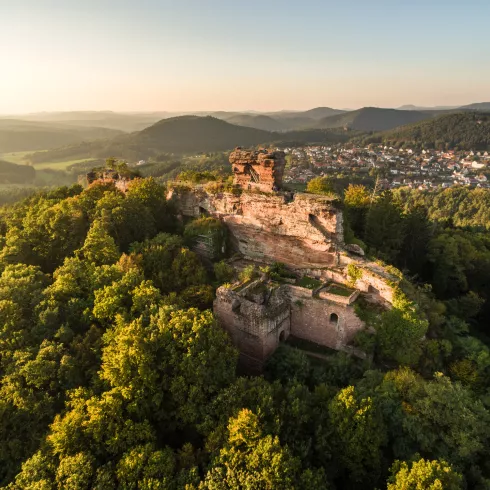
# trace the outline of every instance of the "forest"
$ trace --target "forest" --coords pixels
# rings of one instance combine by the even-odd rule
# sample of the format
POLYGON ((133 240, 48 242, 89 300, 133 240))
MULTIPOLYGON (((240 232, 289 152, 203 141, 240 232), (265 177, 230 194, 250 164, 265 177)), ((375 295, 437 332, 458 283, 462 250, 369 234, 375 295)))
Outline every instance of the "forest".
MULTIPOLYGON (((393 309, 386 312, 358 311, 377 335, 360 334, 356 342, 368 355, 365 360, 334 352, 327 362, 315 360, 296 348, 284 344, 268 362, 263 376, 251 377, 237 370, 237 353, 210 311, 216 287, 233 280, 233 270, 222 259, 209 267, 191 251, 192 236, 204 226, 226 234, 219 221, 210 219, 181 223, 166 196, 165 186, 151 177, 133 180, 125 195, 108 183, 96 183, 84 189, 79 185, 38 192, 20 201, 0 207, 0 487, 7 489, 152 489, 381 489, 490 489, 490 354, 489 350, 490 202, 487 190, 450 189, 431 193, 399 189, 375 195, 363 185, 349 185, 339 196, 346 223, 346 242, 359 244, 370 257, 383 261, 404 283, 393 309)), ((328 182, 316 182, 310 190, 329 193, 328 182)), ((181 179, 200 181, 205 172, 181 179)))
POLYGON ((403 126, 387 131, 359 138, 360 144, 381 143, 396 147, 429 148, 439 149, 472 150, 486 150, 490 148, 490 114, 486 112, 457 112, 438 116, 432 119, 424 120, 420 122, 403 126))

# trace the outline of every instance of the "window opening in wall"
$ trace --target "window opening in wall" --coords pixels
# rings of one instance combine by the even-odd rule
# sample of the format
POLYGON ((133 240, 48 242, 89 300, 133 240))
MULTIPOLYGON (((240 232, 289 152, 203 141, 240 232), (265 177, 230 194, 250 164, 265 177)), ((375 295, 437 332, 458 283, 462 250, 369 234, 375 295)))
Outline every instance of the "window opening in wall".
POLYGON ((339 318, 337 314, 336 313, 332 313, 330 316, 330 323, 337 326, 339 318))
POLYGON ((284 342, 285 338, 285 334, 284 330, 280 332, 279 339, 280 342, 284 342))

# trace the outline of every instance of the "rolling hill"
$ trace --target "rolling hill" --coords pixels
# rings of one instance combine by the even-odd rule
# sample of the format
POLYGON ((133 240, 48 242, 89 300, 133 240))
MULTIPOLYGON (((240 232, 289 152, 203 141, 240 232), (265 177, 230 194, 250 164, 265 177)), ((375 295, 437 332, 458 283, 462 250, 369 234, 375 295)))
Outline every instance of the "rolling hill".
POLYGON ((305 111, 284 111, 267 113, 231 112, 220 111, 211 113, 202 113, 197 115, 203 116, 209 115, 236 125, 256 128, 268 131, 284 131, 299 130, 314 126, 315 122, 322 118, 344 113, 343 111, 326 107, 318 107, 305 111))
POLYGON ((144 159, 164 153, 185 154, 230 150, 237 146, 249 147, 276 142, 320 143, 325 142, 331 143, 345 141, 349 138, 350 134, 344 131, 329 131, 317 129, 300 131, 278 132, 271 132, 243 126, 234 125, 213 117, 185 116, 181 116, 173 118, 165 119, 141 131, 124 135, 108 140, 89 143, 85 142, 52 150, 35 153, 25 158, 36 164, 46 161, 52 161, 91 158, 105 158, 109 155, 133 161, 144 159))
POLYGON ((382 142, 394 146, 416 146, 430 148, 456 148, 468 150, 483 150, 490 149, 490 113, 466 112, 443 114, 432 119, 401 127, 375 135, 364 140, 366 142, 382 142))
POLYGON ((458 109, 458 106, 435 106, 431 107, 427 106, 418 106, 410 104, 408 104, 396 108, 397 110, 424 111, 441 111, 458 109))
POLYGON ((460 109, 468 110, 485 111, 490 111, 490 102, 483 102, 481 103, 475 103, 467 105, 460 107, 460 109))
POLYGON ((355 130, 362 131, 382 131, 391 129, 400 126, 430 118, 433 114, 410 110, 408 111, 370 107, 366 107, 361 109, 323 118, 316 122, 312 127, 326 129, 330 128, 345 127, 355 130))
POLYGON ((139 132, 122 137, 118 140, 124 141, 131 145, 135 145, 157 151, 164 151, 177 153, 181 152, 218 151, 241 145, 246 146, 253 146, 270 140, 270 133, 262 130, 234 125, 210 116, 203 117, 193 116, 181 116, 176 118, 164 119, 149 127, 139 132))
POLYGON ((123 133, 117 130, 97 127, 81 127, 58 123, 36 122, 12 119, 0 119, 0 153, 5 153, 23 151, 31 151, 62 146, 80 142, 101 139, 111 138, 123 133))

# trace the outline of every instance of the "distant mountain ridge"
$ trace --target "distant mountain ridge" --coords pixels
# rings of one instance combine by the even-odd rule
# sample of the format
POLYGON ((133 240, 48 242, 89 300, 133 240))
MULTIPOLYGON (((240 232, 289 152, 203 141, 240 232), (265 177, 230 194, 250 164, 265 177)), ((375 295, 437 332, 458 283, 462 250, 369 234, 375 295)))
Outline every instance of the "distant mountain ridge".
MULTIPOLYGON (((59 139, 51 140, 48 134, 41 133, 32 148, 5 146, 6 141, 12 142, 11 134, 2 141, 6 130, 17 131, 16 137, 26 138, 29 133, 16 130, 18 125, 31 129, 46 123, 0 120, 0 152, 45 149, 50 146, 55 149, 31 156, 32 163, 90 158, 100 159, 111 155, 132 161, 149 158, 164 153, 183 154, 231 150, 236 146, 251 146, 275 144, 279 142, 295 144, 343 142, 362 133, 377 133, 376 138, 385 140, 388 136, 396 140, 417 141, 417 134, 402 132, 410 125, 426 121, 432 129, 421 135, 434 143, 434 133, 439 144, 449 139, 451 146, 456 141, 463 141, 466 146, 471 142, 485 147, 485 135, 472 138, 467 135, 458 136, 458 132, 465 131, 472 125, 464 124, 461 129, 450 127, 451 138, 437 128, 446 121, 440 117, 460 114, 475 115, 475 109, 436 111, 405 111, 394 109, 367 107, 355 111, 341 112, 314 120, 305 116, 308 112, 315 118, 335 110, 328 108, 318 108, 302 112, 284 111, 274 117, 262 114, 219 112, 220 117, 188 115, 162 119, 145 129, 127 134, 112 133, 105 139, 92 142, 84 131, 95 130, 96 136, 101 136, 101 128, 82 128, 50 122, 52 131, 55 124, 59 139), (430 126, 431 121, 437 121, 435 126, 430 126)), ((484 102, 478 106, 486 106, 484 102)))
POLYGON ((399 110, 422 111, 440 111, 458 109, 459 106, 418 106, 410 104, 406 105, 405 105, 395 108, 399 110))
POLYGON ((490 111, 490 102, 484 102, 480 103, 475 103, 460 107, 460 109, 474 110, 481 111, 490 111))
MULTIPOLYGON (((83 127, 95 127, 113 129, 129 132, 139 131, 161 120, 182 116, 211 116, 237 125, 270 131, 282 131, 299 130, 318 126, 315 122, 334 116, 339 116, 343 114, 354 114, 365 109, 377 109, 390 111, 394 110, 416 112, 425 112, 429 116, 444 111, 473 110, 490 110, 490 102, 483 102, 466 105, 461 107, 453 106, 440 106, 430 107, 411 105, 405 105, 396 109, 388 108, 366 107, 353 110, 344 110, 321 106, 306 110, 286 110, 265 112, 255 111, 214 111, 174 112, 166 111, 121 113, 109 111, 76 111, 35 113, 8 117, 14 119, 35 122, 44 122, 83 127)), ((383 125, 379 124, 371 124, 363 127, 374 127, 376 131, 383 125)), ((333 127, 328 121, 323 127, 333 127)), ((336 124, 335 119, 330 122, 336 124)))
POLYGON ((390 109, 371 107, 366 107, 361 109, 332 116, 321 119, 311 127, 323 129, 342 127, 347 127, 354 130, 363 131, 383 131, 407 124, 420 121, 424 119, 428 119, 431 115, 426 113, 415 111, 403 111, 395 109, 390 109))

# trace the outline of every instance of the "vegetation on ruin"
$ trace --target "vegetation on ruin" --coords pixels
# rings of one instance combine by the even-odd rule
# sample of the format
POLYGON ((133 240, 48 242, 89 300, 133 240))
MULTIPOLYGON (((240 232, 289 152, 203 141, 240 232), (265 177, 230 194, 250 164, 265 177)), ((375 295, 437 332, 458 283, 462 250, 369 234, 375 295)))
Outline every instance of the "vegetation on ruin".
POLYGON ((341 296, 348 297, 355 291, 339 285, 334 284, 330 286, 329 286, 327 291, 332 294, 341 296))
POLYGON ((183 234, 186 240, 190 246, 195 245, 200 239, 205 238, 210 245, 213 257, 217 259, 223 257, 226 251, 227 231, 221 220, 210 217, 202 217, 191 221, 185 226, 183 234))
POLYGON ((306 288, 314 290, 318 288, 322 285, 322 282, 314 278, 306 276, 304 276, 296 280, 296 285, 306 288))
POLYGON ((354 286, 357 281, 358 280, 362 278, 363 274, 362 269, 354 264, 349 264, 347 267, 347 272, 351 285, 354 286))
POLYGON ((213 267, 214 268, 214 272, 216 279, 219 284, 223 284, 231 282, 235 275, 235 272, 234 268, 223 260, 219 261, 221 262, 216 262, 213 267))
POLYGON ((296 275, 290 271, 288 269, 283 263, 279 262, 275 262, 269 266, 264 266, 260 267, 260 272, 266 275, 270 279, 274 281, 281 282, 294 282, 296 279, 296 275))
MULTIPOLYGON (((363 189, 350 189, 344 201, 345 215, 356 237, 365 242, 369 253, 394 267, 385 269, 393 277, 394 307, 389 312, 360 298, 353 307, 376 333, 365 332, 357 342, 371 356, 362 360, 340 352, 294 344, 279 348, 268 364, 264 376, 250 377, 237 373, 237 352, 210 312, 216 284, 233 281, 233 268, 219 260, 207 269, 187 245, 185 233, 166 198, 166 189, 153 178, 135 180, 124 195, 110 183, 96 183, 85 190, 78 185, 39 192, 0 209, 0 484, 4 489, 97 489, 138 488, 195 489, 258 488, 262 489, 401 488, 485 488, 489 486, 490 408, 489 288, 490 254, 487 221, 490 205, 484 192, 451 190, 433 194, 397 192, 372 196, 363 189)), ((261 273, 288 277, 284 266, 275 263, 261 273)), ((243 270, 240 279, 248 282, 260 273, 252 264, 243 270)), ((206 219, 192 223, 191 230, 214 229, 214 224, 206 219)))
POLYGON ((258 277, 258 272, 256 268, 253 264, 249 264, 241 270, 239 274, 239 278, 241 282, 248 282, 257 277, 258 277))

